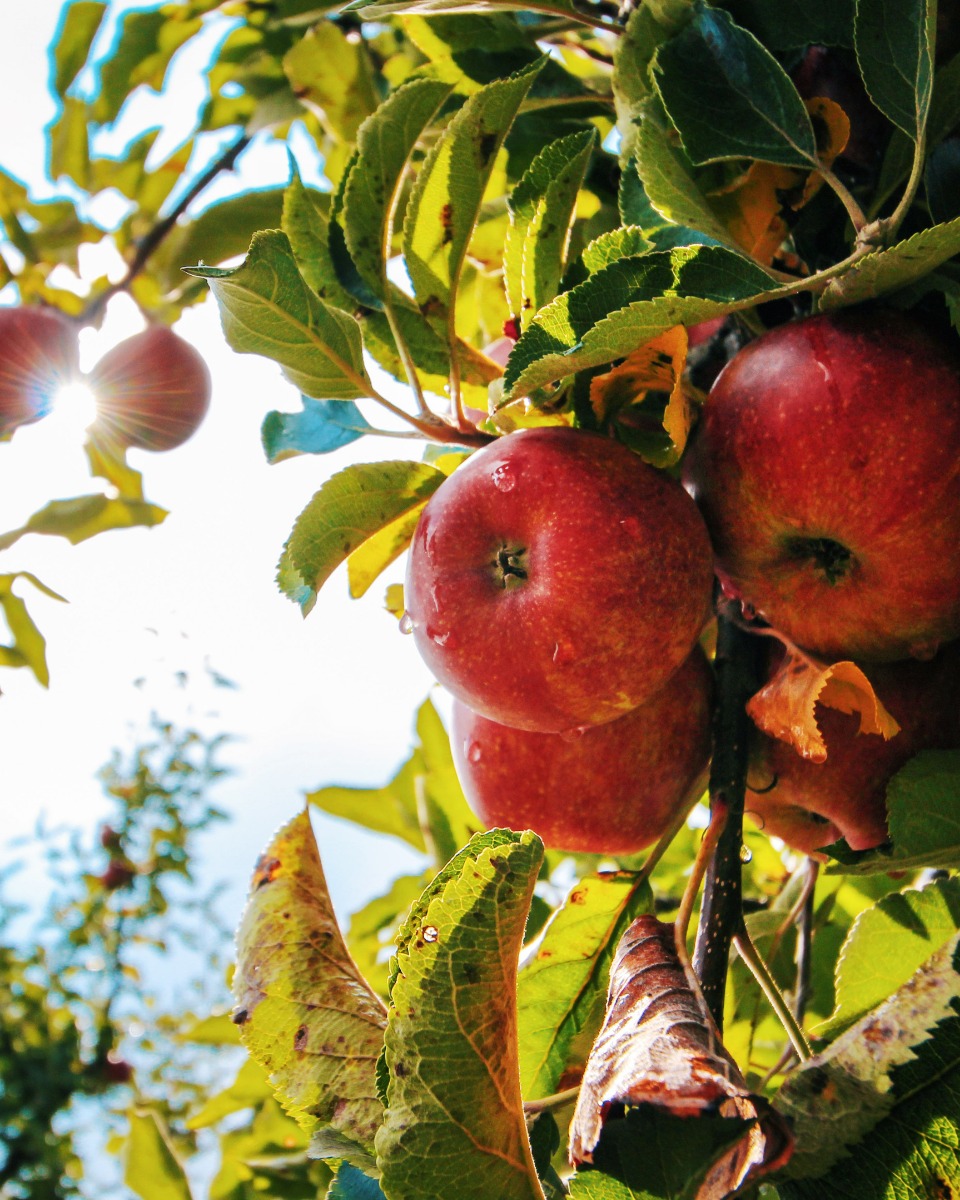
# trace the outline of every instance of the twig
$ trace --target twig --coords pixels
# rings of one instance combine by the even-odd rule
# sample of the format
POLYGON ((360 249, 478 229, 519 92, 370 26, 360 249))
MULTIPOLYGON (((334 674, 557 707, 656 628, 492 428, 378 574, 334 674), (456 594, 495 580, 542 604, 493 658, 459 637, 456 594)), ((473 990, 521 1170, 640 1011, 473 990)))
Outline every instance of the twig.
POLYGON ((241 134, 194 182, 167 217, 157 222, 138 244, 137 250, 122 279, 111 285, 91 301, 77 319, 80 324, 90 324, 96 321, 111 298, 119 293, 127 290, 132 282, 143 270, 151 257, 174 228, 189 206, 214 180, 220 173, 232 169, 238 157, 249 144, 251 139, 247 134, 241 134))
POLYGON ((742 825, 752 723, 746 711, 746 703, 759 687, 762 642, 743 630, 722 610, 718 616, 718 636, 716 657, 717 699, 714 721, 714 749, 710 781, 711 822, 715 813, 725 812, 726 816, 706 877, 693 964, 707 1004, 718 1028, 722 1031, 724 996, 731 941, 742 924, 741 854, 742 848, 742 825))
POLYGON ((527 1116, 562 1107, 578 1097, 580 1090, 579 1084, 544 1098, 523 1102, 523 1111, 527 1116))

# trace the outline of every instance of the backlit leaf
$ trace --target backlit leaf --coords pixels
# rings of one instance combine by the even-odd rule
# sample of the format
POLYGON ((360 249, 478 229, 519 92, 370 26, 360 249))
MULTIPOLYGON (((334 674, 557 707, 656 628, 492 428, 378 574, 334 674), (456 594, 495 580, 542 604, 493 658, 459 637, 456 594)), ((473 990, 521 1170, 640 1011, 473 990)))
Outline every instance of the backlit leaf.
POLYGON ((536 311, 556 296, 562 274, 577 197, 596 139, 596 131, 590 130, 572 134, 545 146, 537 155, 508 198, 510 221, 503 253, 504 280, 510 311, 524 326, 536 311))
POLYGON ((306 107, 319 112, 327 126, 343 141, 354 142, 361 121, 377 107, 377 97, 368 52, 362 40, 352 40, 336 25, 328 21, 319 21, 307 30, 304 36, 297 40, 283 58, 283 67, 295 95, 306 107))
POLYGON ((284 579, 291 574, 313 593, 307 602, 281 581, 282 589, 308 613, 318 591, 331 573, 369 538, 408 512, 419 507, 440 485, 446 477, 443 472, 428 464, 403 460, 392 462, 352 465, 328 479, 298 517, 283 552, 281 564, 284 579))
POLYGON ((830 1018, 814 1028, 813 1035, 819 1038, 833 1038, 882 1002, 913 975, 933 953, 954 936, 960 928, 960 879, 934 880, 926 887, 893 893, 858 915, 846 939, 837 962, 836 1007, 830 1018))
POLYGON ((726 158, 758 159, 790 166, 809 167, 816 165, 816 144, 813 129, 804 104, 783 68, 753 35, 735 24, 727 12, 698 2, 693 19, 676 36, 660 46, 654 60, 654 80, 660 96, 690 158, 696 165, 726 158))
POLYGON ((400 767, 390 781, 381 788, 364 788, 348 786, 330 785, 306 794, 306 800, 331 815, 344 818, 376 832, 399 838, 422 852, 426 852, 426 845, 419 821, 418 810, 418 781, 422 780, 426 770, 421 752, 417 749, 400 767))
POLYGON ((98 31, 107 6, 99 0, 76 0, 64 8, 61 22, 52 49, 52 60, 53 66, 52 83, 57 95, 62 98, 86 62, 93 41, 98 31))
POLYGON ((857 4, 854 25, 854 42, 860 69, 868 92, 875 105, 896 125, 915 142, 919 139, 925 126, 932 92, 933 70, 931 47, 934 30, 936 5, 924 0, 862 0, 857 4))
POLYGON ((542 858, 542 842, 533 834, 499 830, 480 834, 437 876, 413 909, 399 935, 386 1038, 387 1111, 376 1141, 384 1191, 393 1200, 491 1200, 543 1200, 525 1127, 518 1076, 515 997, 518 956, 533 889, 542 858))
POLYGON ((287 378, 306 395, 318 399, 355 399, 371 395, 372 386, 366 374, 360 330, 354 317, 321 301, 300 273, 287 236, 279 231, 264 231, 254 236, 245 263, 234 269, 192 267, 189 273, 207 279, 217 301, 227 342, 237 352, 259 354, 278 362, 287 378))
POLYGON ((53 500, 32 515, 23 526, 0 537, 0 549, 7 548, 24 535, 32 533, 64 537, 74 545, 108 530, 138 526, 153 526, 162 522, 167 514, 165 510, 153 504, 139 500, 117 497, 110 498, 102 494, 93 494, 65 500, 53 500))
POLYGON ((298 413, 269 412, 261 425, 261 438, 267 461, 273 464, 304 453, 317 454, 329 453, 356 440, 369 430, 370 426, 354 403, 350 401, 317 400, 301 396, 302 411, 298 413))
POLYGON ((499 149, 523 99, 546 60, 540 60, 508 79, 495 81, 470 97, 450 122, 420 170, 407 207, 403 235, 405 263, 421 308, 444 319, 454 296, 467 247, 479 213, 481 201, 499 149))
POLYGON ((172 1146, 169 1134, 156 1111, 148 1108, 135 1108, 128 1114, 129 1128, 124 1147, 124 1184, 141 1200, 191 1200, 191 1192, 187 1178, 172 1146))
POLYGON ((888 739, 896 735, 900 727, 881 702, 863 671, 852 662, 825 663, 794 648, 788 648, 774 675, 748 702, 747 711, 757 726, 765 733, 792 745, 801 756, 813 762, 824 762, 827 757, 827 747, 816 720, 816 706, 820 704, 848 713, 857 713, 860 719, 858 733, 874 733, 888 739))
POLYGON ((359 973, 344 944, 329 896, 308 815, 305 811, 280 829, 259 859, 237 938, 237 964, 234 987, 237 1006, 233 1015, 247 1049, 266 1069, 286 1110, 314 1140, 319 1149, 336 1145, 336 1157, 354 1158, 370 1150, 383 1113, 375 1086, 375 1067, 382 1045, 386 1019, 383 1006, 359 973))
POLYGON ((30 583, 45 595, 55 600, 64 601, 63 597, 46 586, 33 574, 25 572, 0 575, 0 607, 12 638, 12 644, 0 646, 0 660, 6 667, 26 667, 30 669, 40 684, 45 687, 49 685, 49 673, 46 658, 46 643, 39 629, 29 613, 24 600, 13 592, 13 585, 20 578, 30 583))
POLYGON ((400 188, 408 162, 422 134, 452 89, 449 84, 429 79, 416 79, 398 88, 360 127, 357 138, 358 155, 347 179, 342 220, 347 246, 360 275, 382 300, 387 294, 386 266, 391 253, 394 213, 400 188))
POLYGON ((610 966, 621 936, 632 920, 651 905, 650 889, 629 872, 607 872, 579 880, 555 910, 538 941, 535 955, 524 964, 517 984, 521 1085, 524 1098, 532 1100, 557 1092, 565 1072, 583 1066, 588 1048, 603 1021, 610 966))

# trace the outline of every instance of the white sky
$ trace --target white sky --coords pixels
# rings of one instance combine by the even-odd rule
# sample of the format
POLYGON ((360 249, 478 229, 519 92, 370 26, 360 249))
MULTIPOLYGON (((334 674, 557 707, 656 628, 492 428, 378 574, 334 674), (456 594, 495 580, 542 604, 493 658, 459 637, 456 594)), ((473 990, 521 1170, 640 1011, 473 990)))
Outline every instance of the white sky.
MULTIPOLYGON (((348 601, 343 570, 331 579, 306 622, 273 583, 277 557, 297 513, 329 474, 349 463, 405 456, 411 443, 369 438, 326 457, 303 457, 269 467, 259 445, 259 425, 267 410, 298 408, 298 394, 266 360, 232 354, 223 341, 214 304, 189 311, 177 330, 201 349, 215 379, 211 412, 195 438, 168 455, 133 451, 129 461, 144 472, 147 497, 171 511, 165 523, 155 529, 108 532, 74 548, 62 539, 28 536, 2 556, 0 572, 31 570, 71 602, 63 606, 20 586, 47 641, 52 686, 45 692, 25 670, 0 672, 0 748, 2 771, 0 839, 29 831, 38 818, 95 827, 107 808, 93 775, 115 746, 131 747, 131 729, 144 730, 151 709, 168 719, 240 737, 221 757, 240 771, 212 794, 234 819, 218 828, 215 854, 203 865, 206 882, 230 879, 224 912, 237 915, 254 861, 275 828, 299 810, 303 790, 334 782, 374 785, 384 782, 409 751, 414 713, 432 684, 412 645, 381 606, 385 583, 403 578, 401 563, 360 602, 348 601), (210 688, 204 663, 240 684, 237 692, 210 688), (186 691, 175 684, 174 673, 185 669, 191 678, 186 691)), ((29 16, 9 24, 0 83, 0 167, 29 182, 42 172, 42 128, 54 112, 46 87, 46 49, 63 6, 58 0, 32 0, 29 16)), ((77 421, 66 412, 20 430, 9 444, 0 444, 0 530, 12 529, 48 500, 92 492, 77 421)), ((333 819, 314 820, 334 902, 342 915, 384 890, 386 881, 417 864, 416 857, 333 819)), ((135 328, 129 300, 114 303, 102 332, 85 334, 81 350, 88 361, 135 328)), ((283 154, 264 155, 252 163, 257 185, 283 181, 283 154)))

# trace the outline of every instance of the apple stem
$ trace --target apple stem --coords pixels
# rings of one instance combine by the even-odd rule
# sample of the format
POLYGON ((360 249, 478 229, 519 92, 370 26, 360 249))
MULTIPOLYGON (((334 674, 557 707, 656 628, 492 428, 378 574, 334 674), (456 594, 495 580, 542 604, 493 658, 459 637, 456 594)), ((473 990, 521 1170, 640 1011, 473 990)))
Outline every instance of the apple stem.
POLYGON ((791 1010, 768 968, 742 923, 734 938, 734 942, 742 960, 753 975, 784 1028, 796 1054, 801 1061, 805 1061, 812 1057, 812 1050, 799 1022, 791 1010))
POLYGON ((742 828, 751 736, 754 727, 745 706, 759 688, 763 643, 742 628, 730 613, 721 608, 719 614, 716 658, 717 700, 714 717, 714 746, 709 788, 712 823, 723 820, 706 873, 693 966, 700 980, 704 998, 718 1028, 722 1031, 725 988, 731 942, 742 927, 742 828))

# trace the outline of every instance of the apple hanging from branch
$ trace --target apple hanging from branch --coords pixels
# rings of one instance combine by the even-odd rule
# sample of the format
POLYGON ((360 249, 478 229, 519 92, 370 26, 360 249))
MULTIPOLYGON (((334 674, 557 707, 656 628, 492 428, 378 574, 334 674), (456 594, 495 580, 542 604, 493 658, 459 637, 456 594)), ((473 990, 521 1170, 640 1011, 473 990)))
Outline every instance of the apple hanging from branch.
POLYGON ((40 420, 49 413, 58 390, 79 377, 77 329, 69 318, 55 310, 37 307, 13 306, 0 308, 0 440, 7 440, 17 428, 40 420))
POLYGON ((437 679, 468 707, 501 724, 540 732, 559 733, 612 720, 637 707, 661 688, 689 654, 706 619, 713 583, 709 538, 696 507, 676 481, 654 469, 612 439, 567 428, 549 427, 511 433, 476 452, 433 494, 419 520, 409 558, 405 596, 407 614, 418 649, 437 679))
POLYGON ((485 826, 535 830, 549 848, 620 856, 634 853, 654 843, 694 793, 703 789, 703 774, 710 756, 713 673, 699 646, 654 696, 619 719, 588 728, 577 736, 516 730, 486 719, 455 700, 453 708, 451 744, 457 772, 469 804, 485 826))
POLYGON ((196 432, 208 410, 211 390, 210 373, 203 358, 193 346, 170 329, 162 326, 152 326, 126 339, 103 355, 89 374, 88 382, 96 397, 98 414, 92 430, 93 435, 124 448, 135 447, 153 451, 166 451, 180 446, 196 432))
POLYGON ((724 369, 711 389, 685 470, 685 482, 698 501, 710 529, 723 588, 797 644, 825 659, 883 661, 930 656, 940 644, 960 636, 960 573, 953 566, 960 541, 960 352, 906 314, 867 307, 816 316, 778 327, 743 349, 724 369))

